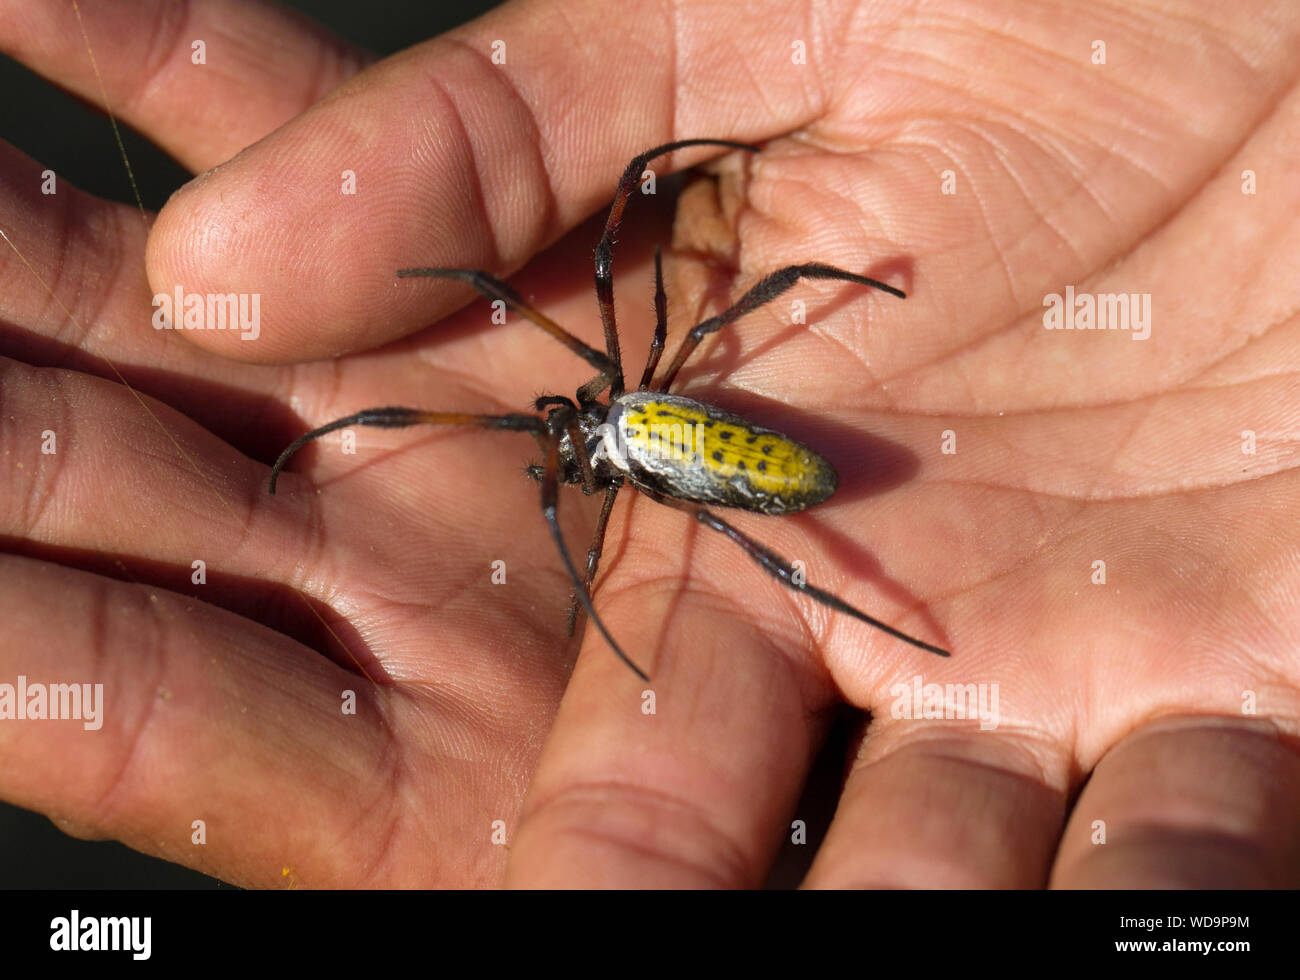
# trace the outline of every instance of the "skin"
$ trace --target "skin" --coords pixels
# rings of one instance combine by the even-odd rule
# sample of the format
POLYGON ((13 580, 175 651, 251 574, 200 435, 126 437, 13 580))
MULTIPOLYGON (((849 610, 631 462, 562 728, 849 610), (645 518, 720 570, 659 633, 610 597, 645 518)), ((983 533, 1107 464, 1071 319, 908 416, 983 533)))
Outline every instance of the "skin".
MULTIPOLYGON (((1300 9, 1249 1, 1222 19, 1212 3, 1089 8, 1072 4, 666 5, 631 32, 598 3, 520 2, 358 73, 365 58, 282 14, 232 0, 194 4, 169 36, 147 3, 107 3, 83 12, 117 113, 203 175, 175 195, 147 232, 136 211, 75 195, 37 196, 39 165, 6 148, 0 158, 0 224, 73 315, 72 322, 4 244, 0 313, 19 338, 58 341, 67 356, 0 359, 4 469, 0 676, 103 681, 110 706, 103 729, 15 720, 0 725, 0 795, 84 836, 110 837, 246 886, 752 886, 762 884, 836 707, 844 702, 873 714, 852 748, 836 816, 805 881, 809 886, 1295 887, 1300 881, 1300 657, 1296 365, 1300 360, 1300 183, 1292 179, 1300 129, 1300 9), (615 508, 595 602, 615 636, 651 672, 656 712, 595 632, 565 646, 563 575, 520 467, 537 453, 527 436, 444 430, 358 431, 356 456, 327 440, 266 496, 269 416, 296 418, 276 439, 374 404, 494 412, 523 409, 540 389, 570 393, 591 372, 518 317, 500 326, 456 284, 394 280, 405 265, 486 267, 591 343, 601 336, 591 286, 592 227, 561 237, 606 204, 625 161, 648 146, 693 135, 762 142, 762 156, 719 160, 720 180, 684 193, 672 234, 669 342, 776 266, 827 261, 902 285, 906 302, 831 283, 806 284, 702 346, 676 386, 806 440, 840 467, 840 494, 796 519, 725 515, 858 606, 954 652, 943 662, 790 594, 685 515, 626 494, 615 508), (190 292, 260 291, 262 337, 153 331, 149 296, 180 283, 190 292), (1065 289, 1151 294, 1152 336, 1045 331, 1042 300, 1065 289), (924 682, 998 684, 1000 724, 894 718, 892 686, 924 682), (376 687, 284 633, 294 616, 315 622, 298 594, 263 602, 258 583, 287 586, 313 601, 354 655, 387 679, 376 687), (190 71, 189 37, 230 54, 190 71), (867 448, 884 444, 907 463, 880 475, 867 448), (197 556, 225 586, 191 586, 197 556), (142 395, 152 420, 102 360, 108 357, 142 395), (57 456, 36 452, 44 428, 59 432, 57 456), (358 195, 337 194, 345 169, 358 174, 358 195), (357 691, 358 714, 339 713, 341 690, 357 691), (808 325, 791 325, 792 298, 806 300, 808 325), (807 40, 807 64, 791 64, 791 40, 807 40), (207 844, 189 843, 193 820, 207 821, 207 844), (505 38, 505 67, 484 56, 505 38)), ((71 11, 4 0, 0 46, 68 88, 98 98, 71 11)), ((635 198, 614 263, 626 372, 635 384, 651 328, 648 241, 667 237, 661 206, 635 198)), ((568 491, 561 506, 571 549, 581 554, 597 501, 568 491)), ((694 150, 655 164, 661 175, 707 159, 694 150)))

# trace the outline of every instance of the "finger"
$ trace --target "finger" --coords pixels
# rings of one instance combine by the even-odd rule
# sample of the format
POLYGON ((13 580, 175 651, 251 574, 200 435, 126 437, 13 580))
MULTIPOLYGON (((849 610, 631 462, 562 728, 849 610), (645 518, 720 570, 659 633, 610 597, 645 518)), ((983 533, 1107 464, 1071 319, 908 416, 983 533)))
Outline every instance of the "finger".
MULTIPOLYGON (((0 277, 6 285, 0 292, 0 355, 34 365, 70 368, 128 384, 179 409, 249 453, 274 455, 286 438, 285 412, 268 400, 281 394, 286 379, 282 370, 233 363, 182 341, 174 331, 155 329, 151 322, 154 310, 141 262, 146 234, 137 209, 96 199, 61 181, 56 194, 41 194, 40 164, 0 142, 0 277)), ((313 374, 309 371, 293 380, 307 382, 313 374)))
MULTIPOLYGON (((402 716, 401 695, 386 694, 277 633, 189 598, 12 555, 0 556, 0 614, 7 626, 0 649, 0 680, 14 685, 91 685, 78 721, 9 717, 0 726, 0 795, 9 802, 49 814, 64 830, 79 836, 117 838, 135 848, 249 887, 286 887, 286 867, 303 886, 355 885, 369 873, 379 880, 415 881, 435 872, 437 856, 430 848, 426 867, 372 862, 374 840, 394 831, 377 807, 367 825, 359 808, 340 802, 384 800, 393 780, 395 756, 386 724, 402 716), (349 716, 338 709, 343 690, 356 691, 359 711, 349 716), (98 719, 86 717, 90 704, 99 703, 98 719)), ((403 850, 400 839, 391 841, 394 856, 403 850)))
POLYGON ((304 17, 280 6, 245 0, 208 0, 186 3, 164 0, 102 0, 92 3, 31 3, 26 0, 0 0, 0 50, 96 105, 106 99, 114 114, 135 127, 195 172, 224 161, 304 110, 366 64, 368 57, 304 17))
POLYGON ((781 589, 720 541, 688 540, 688 517, 637 499, 638 536, 623 544, 622 500, 616 507, 604 560, 617 573, 598 585, 595 602, 613 633, 633 657, 650 669, 651 683, 639 682, 591 630, 531 787, 512 846, 506 883, 523 887, 753 887, 761 885, 828 724, 835 696, 815 660, 804 653, 811 644, 793 607, 773 595, 766 614, 751 619, 739 609, 733 589, 781 589), (679 574, 702 565, 709 570, 703 581, 691 573, 683 586, 679 574), (693 560, 684 568, 680 552, 684 543, 693 560))
POLYGON ((518 479, 517 459, 509 452, 477 452, 480 441, 513 437, 468 429, 423 448, 401 431, 364 430, 356 456, 321 445, 312 477, 337 476, 326 492, 317 493, 297 474, 283 473, 277 496, 267 495, 268 466, 242 457, 191 420, 122 386, 74 372, 32 368, 0 358, 0 455, 15 462, 1 474, 0 538, 36 557, 64 560, 95 571, 119 571, 201 597, 311 643, 345 666, 377 676, 384 670, 407 681, 446 684, 450 670, 491 670, 475 660, 475 651, 504 646, 514 654, 501 673, 547 692, 563 669, 553 656, 559 627, 556 575, 530 574, 511 581, 510 609, 491 579, 466 572, 467 565, 499 557, 501 540, 512 543, 508 554, 546 553, 546 527, 534 509, 518 507, 531 496, 518 479), (311 598, 374 630, 400 610, 439 633, 447 648, 433 651, 419 630, 382 629, 383 643, 331 630, 312 614, 311 598), (498 534, 483 534, 485 513, 498 534), (199 560, 207 580, 193 582, 199 560), (395 451, 376 453, 380 439, 395 451), (445 619, 449 608, 461 610, 450 623, 445 619))
POLYGON ((1300 827, 1295 816, 1300 810, 1300 758, 1293 743, 1270 721, 1215 717, 1185 717, 1149 724, 1122 741, 1100 761, 1074 808, 1052 874, 1054 888, 1294 888, 1300 885, 1300 827))
POLYGON ((194 422, 152 399, 139 399, 123 386, 75 372, 35 368, 0 358, 3 412, 0 416, 0 446, 17 465, 3 467, 1 489, 10 506, 0 508, 0 536, 30 544, 100 554, 124 554, 171 567, 188 579, 193 561, 201 558, 216 573, 267 582, 293 584, 304 547, 316 550, 304 509, 287 501, 268 506, 263 501, 266 467, 241 457, 194 422))
MULTIPOLYGON (((477 267, 503 276, 611 198, 618 176, 632 156, 660 143, 687 136, 758 140, 790 131, 816 117, 820 97, 807 72, 791 62, 788 48, 770 43, 773 27, 798 17, 777 3, 742 8, 691 3, 676 7, 673 16, 638 19, 634 42, 647 50, 676 50, 675 58, 627 58, 628 25, 594 0, 568 6, 562 19, 543 0, 531 0, 497 9, 479 20, 373 67, 256 147, 176 194, 161 214, 148 248, 150 282, 161 292, 180 282, 196 292, 259 292, 268 329, 257 344, 239 344, 217 330, 185 334, 193 341, 236 357, 264 361, 315 358, 379 344, 423 326, 466 301, 467 289, 444 281, 396 282, 395 270, 413 266, 477 267), (760 96, 747 79, 769 80, 760 96)), ((717 153, 704 147, 651 164, 659 172, 678 169, 717 153)))
MULTIPOLYGON (((0 294, 0 319, 25 329, 38 330, 71 346, 95 347, 93 340, 76 330, 78 322, 95 325, 98 313, 108 312, 115 318, 131 313, 143 319, 149 315, 148 305, 141 305, 147 285, 139 273, 131 276, 127 256, 141 252, 146 234, 137 210, 94 198, 59 180, 55 194, 42 194, 42 165, 10 146, 0 142, 0 268, 6 287, 0 294)), ((134 334, 153 342, 152 330, 134 334)))
POLYGON ((1036 888, 1044 885, 1064 815, 1066 790, 1063 764, 1054 767, 1056 778, 1045 778, 1042 758, 1013 734, 948 729, 959 722, 946 722, 939 732, 929 723, 889 724, 882 733, 868 734, 862 753, 851 769, 832 824, 804 883, 811 888, 1036 888))

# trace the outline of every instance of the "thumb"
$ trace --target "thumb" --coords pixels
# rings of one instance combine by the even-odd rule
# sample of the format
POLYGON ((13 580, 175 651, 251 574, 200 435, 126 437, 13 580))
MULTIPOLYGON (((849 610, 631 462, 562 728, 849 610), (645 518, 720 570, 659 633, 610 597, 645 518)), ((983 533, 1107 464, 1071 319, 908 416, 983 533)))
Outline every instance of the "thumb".
MULTIPOLYGON (((645 147, 696 136, 756 142, 798 128, 818 116, 813 73, 791 56, 790 42, 804 26, 780 3, 733 7, 685 2, 670 15, 611 16, 598 0, 565 4, 563 18, 547 0, 528 0, 504 8, 373 66, 258 143, 182 188, 165 206, 151 234, 146 261, 154 293, 258 294, 261 329, 253 343, 241 342, 239 331, 183 331, 189 340, 227 356, 271 363, 319 358, 383 344, 439 319, 468 298, 463 286, 426 280, 417 289, 394 278, 396 269, 414 266, 474 267, 506 276, 610 198, 612 176, 645 147)), ((690 165, 718 151, 692 147, 664 161, 675 168, 690 165)))

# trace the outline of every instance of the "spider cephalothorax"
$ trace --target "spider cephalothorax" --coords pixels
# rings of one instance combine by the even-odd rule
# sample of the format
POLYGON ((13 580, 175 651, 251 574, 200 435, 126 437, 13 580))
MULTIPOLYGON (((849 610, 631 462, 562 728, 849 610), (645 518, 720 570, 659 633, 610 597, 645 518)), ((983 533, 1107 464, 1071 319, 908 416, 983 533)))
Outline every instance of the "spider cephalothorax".
POLYGON ((542 510, 573 586, 569 614, 570 635, 581 606, 619 657, 643 679, 649 679, 614 640, 593 608, 590 591, 598 566, 608 519, 619 490, 626 484, 658 502, 688 511, 700 523, 728 537, 781 583, 921 649, 947 657, 947 651, 910 636, 866 614, 832 594, 808 584, 790 563, 708 510, 710 504, 772 515, 793 513, 822 502, 835 492, 838 477, 830 463, 811 449, 782 434, 711 405, 667 391, 701 339, 781 295, 802 278, 835 279, 872 287, 904 299, 904 292, 883 282, 820 263, 791 264, 764 277, 727 310, 692 327, 662 378, 654 379, 666 337, 666 306, 660 254, 655 253, 656 325, 650 351, 637 390, 626 391, 613 303, 612 246, 632 190, 650 159, 686 146, 714 145, 758 153, 757 147, 725 140, 691 139, 659 146, 633 159, 623 173, 595 257, 596 294, 605 336, 605 352, 591 347, 527 304, 511 287, 483 271, 447 268, 400 269, 396 276, 459 279, 534 323, 596 369, 598 375, 578 389, 574 398, 548 395, 535 400, 535 414, 482 415, 390 407, 363 410, 305 433, 286 448, 271 470, 269 492, 274 493, 279 472, 300 446, 327 433, 353 425, 402 427, 419 424, 451 424, 532 433, 542 450, 544 460, 525 471, 541 484, 542 510), (555 517, 560 485, 575 485, 604 497, 583 576, 578 576, 555 517))

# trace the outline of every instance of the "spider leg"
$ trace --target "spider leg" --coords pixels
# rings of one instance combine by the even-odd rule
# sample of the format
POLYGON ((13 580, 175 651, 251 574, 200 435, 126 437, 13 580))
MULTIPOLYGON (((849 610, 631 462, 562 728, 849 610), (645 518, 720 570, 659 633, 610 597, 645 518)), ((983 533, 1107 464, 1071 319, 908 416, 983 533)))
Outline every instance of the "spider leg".
POLYGON ((877 280, 820 263, 787 266, 766 276, 753 286, 732 306, 720 314, 704 321, 692 328, 681 344, 666 374, 655 390, 667 391, 685 362, 703 337, 717 331, 746 314, 777 298, 788 290, 801 278, 842 280, 876 288, 901 298, 907 298, 903 291, 877 280))
POLYGON ((600 373, 589 385, 602 382, 597 392, 610 384, 612 379, 621 376, 621 364, 615 359, 588 345, 527 303, 511 286, 481 270, 430 267, 401 269, 396 274, 399 278, 418 277, 453 279, 467 282, 487 298, 502 301, 507 308, 537 325, 575 354, 596 368, 600 373))
POLYGON ((290 458, 307 443, 331 432, 355 425, 362 425, 386 428, 397 428, 421 424, 470 425, 490 429, 531 432, 543 441, 547 431, 544 419, 525 414, 485 415, 462 413, 431 412, 418 409, 397 407, 366 409, 323 425, 298 437, 280 455, 271 470, 268 492, 274 496, 279 474, 290 458))
POLYGON ((656 325, 646 364, 639 385, 639 390, 646 390, 650 388, 654 372, 658 364, 665 346, 667 324, 666 297, 663 284, 661 254, 660 248, 656 245, 655 254, 655 289, 654 302, 656 317, 656 325))
POLYGON ((559 486, 558 473, 560 437, 568 423, 564 411, 557 411, 550 416, 548 428, 550 436, 547 441, 541 479, 541 495, 542 511, 578 599, 592 622, 618 657, 644 681, 649 681, 649 676, 631 660, 613 638, 595 610, 587 589, 578 575, 564 542, 557 518, 558 490, 559 486))
MULTIPOLYGON (((648 162, 655 157, 683 148, 694 146, 719 146, 759 153, 759 148, 750 144, 718 139, 689 139, 667 143, 649 150, 632 159, 627 166, 620 180, 602 236, 595 251, 595 279, 598 302, 608 356, 617 368, 608 381, 613 399, 624 393, 624 385, 619 338, 617 333, 614 304, 612 273, 612 248, 633 189, 637 185, 648 162)), ((593 399, 603 390, 603 385, 592 390, 592 386, 602 379, 597 378, 582 388, 588 398, 593 399)))
POLYGON ((915 638, 859 610, 833 594, 800 580, 790 562, 742 532, 707 509, 696 504, 665 497, 660 494, 646 493, 658 502, 687 512, 703 525, 724 535, 741 547, 750 558, 776 579, 791 589, 807 595, 823 605, 848 615, 920 649, 945 657, 951 656, 947 650, 915 638))
MULTIPOLYGON (((619 483, 606 487, 604 499, 589 548, 584 583, 586 590, 590 594, 603 550, 603 546, 608 520, 618 493, 622 486, 621 479, 619 483)), ((576 590, 571 593, 567 622, 567 635, 574 636, 579 605, 579 601, 576 590)))
MULTIPOLYGON (((540 410, 545 402, 568 405, 568 410, 560 415, 564 430, 568 435, 585 494, 594 493, 597 487, 596 477, 576 413, 577 407, 566 399, 553 397, 548 399, 538 399, 537 406, 540 410)), ((616 495, 621 485, 621 479, 618 484, 606 488, 604 499, 592 542, 589 547, 584 585, 589 596, 602 549, 607 522, 616 495)), ((569 637, 574 634, 579 603, 577 591, 571 591, 566 630, 569 637)))
POLYGON ((596 478, 586 446, 585 439, 575 413, 570 413, 570 417, 565 426, 566 433, 569 437, 575 461, 577 465, 585 494, 590 494, 596 491, 596 478))

